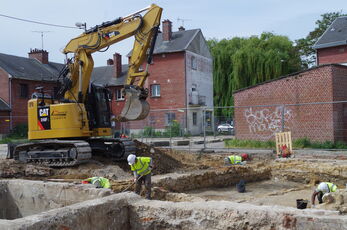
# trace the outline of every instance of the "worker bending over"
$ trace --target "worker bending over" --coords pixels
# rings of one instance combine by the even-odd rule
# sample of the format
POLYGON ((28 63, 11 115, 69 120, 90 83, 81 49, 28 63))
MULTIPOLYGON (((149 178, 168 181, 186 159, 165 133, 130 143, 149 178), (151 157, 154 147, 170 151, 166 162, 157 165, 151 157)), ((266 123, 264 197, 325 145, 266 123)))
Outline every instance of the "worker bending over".
POLYGON ((232 155, 225 158, 224 159, 225 165, 231 165, 240 164, 242 165, 246 163, 246 159, 247 160, 249 159, 248 154, 244 154, 246 153, 242 154, 240 155, 242 156, 232 155))
POLYGON ((87 183, 92 184, 97 188, 110 188, 110 183, 108 179, 103 177, 90 177, 92 178, 88 178, 82 181, 82 183, 87 184, 87 183))
POLYGON ((318 184, 317 188, 314 191, 311 198, 312 206, 313 208, 315 205, 315 199, 316 195, 319 202, 319 204, 323 203, 323 196, 329 193, 334 192, 337 190, 337 186, 335 184, 328 182, 323 182, 319 183, 319 181, 314 184, 316 185, 318 184))
POLYGON ((151 171, 153 166, 152 165, 152 158, 150 157, 136 157, 136 155, 132 154, 130 154, 127 159, 132 171, 133 171, 134 175, 134 182, 136 182, 135 192, 140 195, 141 187, 143 182, 145 184, 146 192, 146 199, 151 199, 151 171))

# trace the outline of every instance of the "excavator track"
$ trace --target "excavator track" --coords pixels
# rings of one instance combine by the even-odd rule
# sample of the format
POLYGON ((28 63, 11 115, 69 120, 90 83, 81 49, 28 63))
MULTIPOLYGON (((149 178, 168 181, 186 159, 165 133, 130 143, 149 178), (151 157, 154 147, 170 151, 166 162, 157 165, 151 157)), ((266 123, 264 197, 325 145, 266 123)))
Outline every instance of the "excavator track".
POLYGON ((136 152, 136 147, 135 142, 128 138, 97 138, 93 139, 88 140, 92 149, 93 155, 102 155, 106 157, 110 158, 113 160, 124 160, 126 159, 128 155, 137 153, 136 152))
POLYGON ((136 147, 135 142, 130 139, 121 138, 92 138, 87 140, 44 140, 35 142, 20 144, 15 147, 13 154, 15 160, 27 163, 33 163, 51 167, 69 167, 84 163, 91 159, 92 155, 102 155, 113 160, 125 160, 129 154, 136 154, 136 147))
POLYGON ((92 152, 89 143, 85 141, 79 140, 48 140, 42 141, 21 144, 16 146, 14 150, 14 159, 27 163, 34 163, 54 167, 65 167, 77 165, 82 163, 86 161, 91 158, 92 152))

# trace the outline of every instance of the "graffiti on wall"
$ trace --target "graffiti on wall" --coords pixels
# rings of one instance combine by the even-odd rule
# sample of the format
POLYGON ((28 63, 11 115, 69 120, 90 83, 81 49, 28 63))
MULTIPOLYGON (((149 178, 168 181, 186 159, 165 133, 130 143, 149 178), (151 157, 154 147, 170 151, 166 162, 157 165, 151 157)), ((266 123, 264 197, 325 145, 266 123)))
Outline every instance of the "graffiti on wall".
POLYGON ((250 133, 262 136, 268 138, 275 135, 275 133, 282 131, 282 109, 284 114, 283 118, 284 120, 284 128, 287 129, 286 122, 293 118, 293 110, 289 109, 278 106, 274 110, 266 108, 257 110, 252 108, 245 109, 244 116, 248 125, 250 133))

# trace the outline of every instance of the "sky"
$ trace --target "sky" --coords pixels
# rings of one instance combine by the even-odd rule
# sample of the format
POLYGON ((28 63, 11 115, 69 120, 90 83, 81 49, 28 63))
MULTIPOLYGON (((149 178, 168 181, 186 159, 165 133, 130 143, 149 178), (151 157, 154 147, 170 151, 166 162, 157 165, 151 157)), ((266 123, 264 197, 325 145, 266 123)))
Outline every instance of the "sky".
MULTIPOLYGON (((288 1, 280 0, 177 0, 100 0, 96 1, 86 0, 0 0, 0 14, 33 21, 74 27, 76 22, 85 22, 89 28, 106 21, 110 21, 137 11, 154 3, 163 8, 162 20, 169 19, 173 25, 173 31, 177 31, 179 26, 184 26, 186 30, 193 29, 201 29, 205 39, 220 39, 236 37, 248 37, 254 35, 259 35, 263 32, 272 32, 276 34, 288 36, 292 41, 304 37, 315 28, 315 21, 321 18, 320 15, 329 12, 341 11, 346 14, 347 0, 292 0, 288 1)), ((70 40, 80 35, 84 30, 48 26, 20 21, 0 16, 0 26, 1 30, 0 43, 0 53, 18 56, 27 57, 30 49, 37 48, 42 49, 42 39, 41 34, 43 34, 43 48, 49 52, 49 61, 63 63, 65 58, 61 51, 70 40)), ((111 46, 107 52, 96 52, 93 56, 95 66, 105 66, 107 59, 112 58, 115 51, 123 56, 123 64, 127 62, 125 56, 132 48, 134 38, 129 38, 111 46)))

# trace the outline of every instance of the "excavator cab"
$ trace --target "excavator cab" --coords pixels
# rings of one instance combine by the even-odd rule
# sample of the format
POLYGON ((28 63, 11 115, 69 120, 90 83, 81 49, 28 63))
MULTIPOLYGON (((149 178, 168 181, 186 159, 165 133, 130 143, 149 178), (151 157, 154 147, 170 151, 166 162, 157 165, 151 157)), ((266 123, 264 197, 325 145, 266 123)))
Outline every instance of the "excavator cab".
POLYGON ((90 129, 105 128, 107 128, 111 126, 111 119, 110 121, 111 114, 110 107, 109 103, 112 97, 111 93, 110 92, 107 88, 91 84, 90 90, 87 95, 86 101, 85 103, 88 117, 89 125, 90 129))

